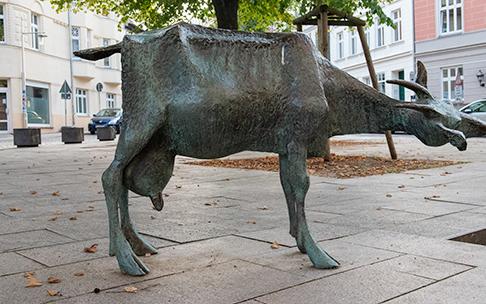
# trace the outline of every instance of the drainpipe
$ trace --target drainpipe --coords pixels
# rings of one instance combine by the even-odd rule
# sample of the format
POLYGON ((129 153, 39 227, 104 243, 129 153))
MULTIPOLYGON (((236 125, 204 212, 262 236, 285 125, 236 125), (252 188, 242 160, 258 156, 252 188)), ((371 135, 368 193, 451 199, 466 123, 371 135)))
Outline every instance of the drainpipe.
POLYGON ((72 122, 72 126, 76 125, 75 124, 75 107, 74 105, 75 101, 75 97, 76 91, 74 86, 73 69, 73 53, 71 37, 72 35, 71 12, 71 4, 69 4, 68 7, 68 29, 69 33, 68 37, 69 49, 69 53, 70 75, 70 82, 72 91, 71 96, 71 108, 72 122))
POLYGON ((416 80, 416 55, 415 57, 416 51, 416 47, 415 28, 415 21, 414 4, 415 0, 411 1, 412 19, 412 35, 413 39, 412 44, 413 46, 412 53, 413 69, 414 77, 416 80))

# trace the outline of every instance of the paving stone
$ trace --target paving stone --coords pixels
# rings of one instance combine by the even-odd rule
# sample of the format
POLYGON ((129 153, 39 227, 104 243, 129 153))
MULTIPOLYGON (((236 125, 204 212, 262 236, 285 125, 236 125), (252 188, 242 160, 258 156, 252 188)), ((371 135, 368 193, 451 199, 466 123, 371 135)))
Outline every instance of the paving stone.
POLYGON ((0 235, 0 252, 18 250, 36 247, 65 243, 73 240, 68 238, 47 230, 36 230, 34 231, 22 232, 16 233, 4 234, 0 235))
MULTIPOLYGON (((72 243, 58 245, 18 251, 18 253, 24 256, 48 266, 55 266, 77 262, 90 260, 108 256, 109 240, 107 237, 102 239, 95 239, 87 241, 72 242, 72 243), (88 253, 84 252, 84 248, 89 247, 94 244, 98 244, 96 253, 88 253)), ((144 238, 157 248, 159 248, 174 245, 174 243, 167 241, 146 236, 144 238)))
POLYGON ((356 268, 376 263, 399 256, 400 254, 395 252, 377 249, 351 244, 337 240, 319 242, 319 246, 323 249, 340 263, 340 267, 335 269, 318 269, 314 267, 306 254, 302 254, 297 248, 286 248, 282 247, 274 250, 264 255, 258 256, 254 256, 244 259, 252 262, 281 270, 311 278, 320 278, 333 275, 356 268))
MULTIPOLYGON (((129 298, 132 303, 149 303, 153 302, 166 303, 200 303, 225 304, 238 302, 277 290, 289 287, 303 282, 304 278, 284 272, 242 261, 233 261, 206 268, 200 269, 132 285, 140 290, 136 294, 131 294, 129 298)), ((123 288, 117 288, 97 295, 92 294, 66 300, 60 303, 90 303, 99 302, 109 304, 127 301, 127 294, 123 292, 123 288)))
POLYGON ((414 222, 431 217, 429 215, 399 211, 386 210, 382 209, 376 209, 374 210, 364 211, 350 214, 330 219, 328 222, 330 224, 341 225, 366 228, 373 229, 387 227, 410 222, 414 222))
POLYGON ((363 304, 370 303, 379 303, 385 300, 405 293, 434 282, 431 280, 391 270, 384 270, 372 265, 341 273, 270 294, 256 299, 268 304, 277 303, 281 304, 290 303, 304 303, 309 304, 316 303, 320 304, 325 303, 342 304, 357 303, 363 304))
MULTIPOLYGON (((309 223, 311 234, 315 241, 321 241, 343 237, 365 231, 363 228, 347 226, 339 226, 312 222, 309 223)), ((291 247, 296 246, 296 241, 289 233, 289 227, 279 227, 272 229, 241 233, 237 235, 268 242, 276 241, 280 244, 291 247)))
POLYGON ((377 230, 373 230, 340 239, 346 242, 388 250, 405 253, 468 265, 477 266, 481 266, 486 265, 486 251, 484 246, 453 241, 436 239, 422 236, 405 234, 396 232, 377 230))
POLYGON ((16 253, 12 252, 5 253, 0 253, 0 276, 27 271, 31 271, 43 268, 44 266, 20 255, 16 253))
POLYGON ((486 297, 486 269, 482 268, 477 268, 457 275, 448 279, 439 282, 426 287, 404 295, 392 300, 386 303, 395 304, 484 304, 486 297))
POLYGON ((473 269, 471 268, 473 267, 460 264, 454 263, 433 259, 410 255, 403 255, 398 257, 386 260, 376 265, 377 267, 381 267, 384 269, 392 269, 399 272, 411 274, 434 280, 441 280, 467 270, 473 269))

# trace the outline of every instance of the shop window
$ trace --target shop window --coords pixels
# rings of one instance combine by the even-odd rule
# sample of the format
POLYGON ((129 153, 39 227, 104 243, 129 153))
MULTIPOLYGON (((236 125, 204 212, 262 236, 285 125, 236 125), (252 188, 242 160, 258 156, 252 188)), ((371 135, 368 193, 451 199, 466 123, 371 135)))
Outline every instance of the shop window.
POLYGON ((50 124, 49 105, 49 91, 47 88, 32 86, 27 85, 26 90, 27 104, 28 124, 50 124))

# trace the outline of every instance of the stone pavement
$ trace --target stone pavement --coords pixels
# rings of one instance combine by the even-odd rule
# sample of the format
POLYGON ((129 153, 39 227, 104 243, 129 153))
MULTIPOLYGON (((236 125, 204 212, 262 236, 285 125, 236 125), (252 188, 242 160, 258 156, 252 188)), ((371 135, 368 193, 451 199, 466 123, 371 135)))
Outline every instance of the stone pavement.
MULTIPOLYGON (((470 163, 441 168, 361 178, 343 179, 312 177, 307 202, 307 212, 311 230, 322 246, 342 263, 336 270, 315 270, 306 256, 299 253, 288 233, 287 211, 277 173, 245 170, 200 167, 184 164, 187 159, 178 157, 173 178, 167 187, 166 207, 160 213, 152 209, 149 199, 131 194, 131 210, 135 224, 160 251, 157 255, 142 258, 152 271, 145 277, 130 277, 120 273, 115 258, 108 256, 107 219, 100 177, 113 155, 115 142, 98 142, 91 137, 82 145, 62 145, 57 134, 53 134, 38 148, 15 149, 5 134, 0 141, 0 303, 193 303, 344 303, 349 304, 360 303, 486 303, 486 247, 448 240, 456 236, 486 228, 486 154, 486 139, 470 139, 469 151, 460 152, 449 146, 434 148, 426 147, 410 136, 396 136, 399 157, 412 157, 466 160, 470 163), (43 285, 35 288, 25 288, 24 272, 33 271, 43 285), (98 244, 97 253, 84 253, 83 248, 98 244), (62 280, 57 284, 46 283, 50 275, 62 280), (123 292, 128 285, 139 289, 136 293, 123 292), (62 296, 48 296, 47 289, 61 292, 62 296), (275 240, 283 246, 273 250, 270 245, 275 240)), ((382 136, 347 136, 351 140, 379 142, 371 145, 337 147, 338 153, 384 155, 388 154, 382 136)), ((255 154, 242 153, 237 158, 255 154)))

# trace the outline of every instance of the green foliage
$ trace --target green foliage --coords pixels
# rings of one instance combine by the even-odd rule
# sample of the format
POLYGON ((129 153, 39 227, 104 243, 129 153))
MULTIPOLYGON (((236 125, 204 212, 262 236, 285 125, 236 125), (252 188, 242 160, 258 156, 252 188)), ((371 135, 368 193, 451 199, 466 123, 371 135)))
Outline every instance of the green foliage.
MULTIPOLYGON (((238 15, 240 29, 248 31, 266 31, 270 30, 287 31, 292 30, 292 21, 299 13, 304 14, 319 4, 326 4, 350 14, 365 16, 368 23, 372 24, 377 20, 381 23, 392 24, 391 20, 385 15, 380 6, 383 2, 388 2, 392 0, 240 0, 238 15)), ((72 11, 88 10, 105 15, 113 12, 121 19, 119 24, 124 24, 128 21, 132 21, 144 29, 160 28, 178 21, 189 21, 194 18, 210 25, 216 26, 214 9, 211 0, 77 0, 72 11)), ((52 5, 60 11, 67 9, 72 0, 43 0, 50 1, 52 5)))

